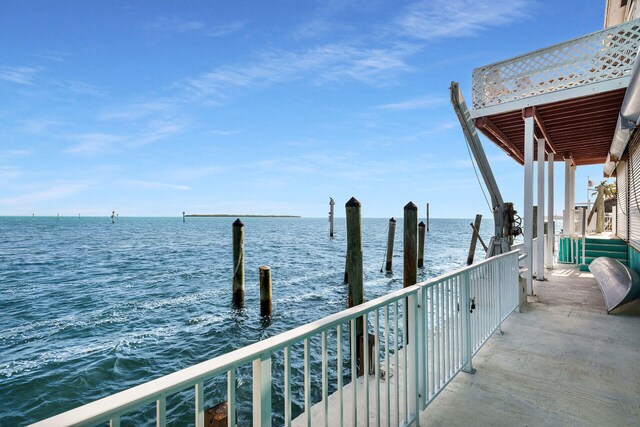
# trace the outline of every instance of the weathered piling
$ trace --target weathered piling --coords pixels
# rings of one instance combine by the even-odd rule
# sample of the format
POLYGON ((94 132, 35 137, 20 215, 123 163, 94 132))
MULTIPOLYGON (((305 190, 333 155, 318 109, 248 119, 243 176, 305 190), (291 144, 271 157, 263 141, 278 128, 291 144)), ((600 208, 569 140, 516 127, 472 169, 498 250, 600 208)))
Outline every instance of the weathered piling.
POLYGON ((244 225, 238 218, 232 225, 233 268, 232 285, 233 299, 233 305, 239 308, 243 306, 244 302, 244 225))
POLYGON ((425 223, 421 221, 418 225, 418 253, 417 268, 424 268, 424 262, 425 240, 425 223))
POLYGON ((429 231, 430 213, 429 215, 429 203, 427 203, 426 206, 426 231, 429 231))
POLYGON ((363 266, 362 243, 361 218, 361 205, 359 201, 353 197, 345 204, 346 212, 347 236, 347 266, 346 270, 348 275, 349 293, 349 307, 363 303, 363 266))
MULTIPOLYGON (((363 275, 362 231, 361 228, 361 203, 353 197, 345 204, 346 212, 347 240, 347 267, 346 271, 348 276, 348 306, 353 307, 364 302, 363 275)), ((364 333, 364 323, 362 318, 356 319, 356 355, 352 355, 358 362, 358 376, 362 374, 362 353, 360 344, 364 333)))
POLYGON ((329 214, 330 232, 330 238, 334 238, 334 207, 335 203, 333 199, 333 198, 330 197, 330 204, 329 202, 330 208, 329 214))
POLYGON ((115 211, 112 211, 111 220, 112 218, 112 224, 116 223, 115 222, 115 211))
POLYGON ((393 217, 389 219, 388 232, 388 236, 386 258, 386 264, 385 269, 388 273, 392 271, 392 263, 394 244, 394 240, 396 225, 397 220, 393 217))
POLYGON ((473 264, 474 254, 475 256, 475 251, 477 243, 477 234, 475 230, 479 230, 481 225, 482 215, 480 214, 476 214, 475 221, 471 226, 475 228, 472 232, 472 236, 468 256, 467 261, 467 265, 473 264))
POLYGON ((185 217, 186 212, 184 210, 182 213, 183 224, 184 223, 186 222, 185 217))
POLYGON ((404 208, 404 265, 403 286, 408 287, 414 285, 417 281, 417 230, 418 208, 413 202, 409 202, 404 208))
MULTIPOLYGON (((404 246, 404 254, 403 287, 408 287, 417 283, 417 242, 418 208, 413 202, 409 202, 404 208, 404 246)), ((406 312, 405 323, 405 331, 409 331, 409 316, 406 312)), ((407 334, 405 343, 409 344, 409 337, 407 334)), ((409 306, 407 297, 406 307, 410 307, 409 306)))
POLYGON ((261 316, 272 316, 272 287, 271 272, 270 267, 266 266, 260 266, 259 269, 260 295, 260 310, 261 316))
POLYGON ((205 411, 205 425, 208 427, 227 427, 228 423, 228 402, 225 401, 218 404, 213 407, 209 408, 205 411))

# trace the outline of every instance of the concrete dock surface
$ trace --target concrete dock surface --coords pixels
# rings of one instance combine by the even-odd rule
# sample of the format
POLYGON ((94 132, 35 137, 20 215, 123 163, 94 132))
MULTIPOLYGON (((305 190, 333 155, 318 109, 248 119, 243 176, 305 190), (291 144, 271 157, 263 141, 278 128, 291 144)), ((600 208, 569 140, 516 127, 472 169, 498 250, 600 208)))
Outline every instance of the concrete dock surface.
POLYGON ((476 355, 473 362, 477 372, 472 375, 460 373, 420 416, 421 425, 440 426, 551 426, 574 425, 613 426, 640 426, 640 299, 607 314, 601 291, 590 273, 580 272, 577 268, 558 264, 555 269, 546 272, 547 282, 534 282, 535 297, 529 297, 529 304, 523 313, 513 312, 503 324, 504 335, 494 334, 476 355))

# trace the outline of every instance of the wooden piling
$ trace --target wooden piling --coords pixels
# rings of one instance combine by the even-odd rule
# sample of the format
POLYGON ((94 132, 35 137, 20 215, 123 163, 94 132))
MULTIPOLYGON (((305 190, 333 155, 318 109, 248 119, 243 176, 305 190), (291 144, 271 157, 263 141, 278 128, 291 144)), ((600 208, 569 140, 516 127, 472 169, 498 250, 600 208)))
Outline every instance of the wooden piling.
POLYGON ((429 215, 429 203, 427 203, 426 206, 426 231, 429 231, 430 213, 429 215))
POLYGON ((267 317, 272 315, 272 284, 270 267, 266 266, 260 266, 259 269, 260 293, 260 310, 261 316, 267 317))
POLYGON ((394 244, 394 240, 396 225, 396 219, 392 217, 389 221, 388 229, 388 236, 386 258, 386 264, 385 269, 388 273, 392 271, 392 263, 394 244))
POLYGON ((347 269, 349 288, 349 307, 363 303, 363 264, 362 243, 361 220, 361 205, 359 201, 353 197, 345 204, 346 212, 347 236, 347 269))
MULTIPOLYGON (((345 204, 346 212, 347 240, 347 267, 346 272, 348 276, 348 306, 352 307, 364 303, 363 274, 363 261, 362 242, 361 219, 361 203, 353 197, 345 204)), ((356 319, 356 355, 352 355, 358 362, 358 376, 362 375, 362 355, 361 346, 358 344, 364 335, 364 323, 362 318, 356 319)))
POLYGON ((333 199, 333 198, 330 197, 330 204, 329 202, 330 208, 329 214, 330 232, 330 238, 334 238, 334 207, 335 203, 333 199))
POLYGON ((403 286, 408 287, 417 283, 417 231, 418 208, 413 202, 409 202, 404 208, 404 265, 403 286))
MULTIPOLYGON (((473 230, 467 261, 467 265, 473 264, 474 254, 475 256, 475 251, 477 243, 477 233, 473 230)), ((472 227, 475 227, 475 230, 479 230, 481 225, 482 215, 480 214, 476 214, 475 221, 472 225, 472 227)))
POLYGON ((112 224, 116 223, 115 222, 115 211, 112 211, 111 220, 112 218, 112 224))
POLYGON ((233 303, 238 309, 244 305, 244 225, 239 218, 232 224, 233 267, 232 285, 233 299, 233 303))
POLYGON ((425 223, 421 221, 418 225, 418 255, 417 268, 423 268, 424 266, 425 238, 425 223))
POLYGON ((184 210, 182 213, 183 224, 184 223, 186 222, 185 217, 186 212, 184 210))
POLYGON ((211 408, 206 409, 205 414, 205 426, 210 427, 228 427, 228 403, 225 401, 218 404, 211 408))

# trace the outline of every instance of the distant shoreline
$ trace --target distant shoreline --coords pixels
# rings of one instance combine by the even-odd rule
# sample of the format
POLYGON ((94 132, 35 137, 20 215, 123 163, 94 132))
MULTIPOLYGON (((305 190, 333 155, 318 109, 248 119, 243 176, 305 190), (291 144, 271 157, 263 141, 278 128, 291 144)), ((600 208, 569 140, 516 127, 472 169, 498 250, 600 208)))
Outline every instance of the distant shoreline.
POLYGON ((257 218, 301 218, 301 216, 291 215, 269 215, 249 214, 245 215, 227 214, 186 214, 182 216, 186 217, 184 218, 191 217, 221 217, 225 218, 234 217, 257 218))

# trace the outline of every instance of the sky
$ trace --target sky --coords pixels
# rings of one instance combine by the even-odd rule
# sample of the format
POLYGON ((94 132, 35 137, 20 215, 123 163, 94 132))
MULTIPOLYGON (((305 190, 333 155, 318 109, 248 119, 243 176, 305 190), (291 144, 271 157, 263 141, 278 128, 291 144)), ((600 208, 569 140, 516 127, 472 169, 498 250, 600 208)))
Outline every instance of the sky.
MULTIPOLYGON (((59 1, 1 0, 0 13, 0 215, 110 215, 114 209, 121 216, 177 216, 186 213, 287 214, 315 217, 327 216, 329 196, 336 200, 336 216, 344 216, 344 204, 352 195, 361 202, 363 217, 401 217, 404 204, 416 202, 421 218, 429 201, 431 217, 468 218, 489 212, 470 162, 463 135, 448 99, 450 81, 459 81, 466 99, 470 101, 472 69, 602 29, 604 0, 539 1, 535 0, 321 1, 280 0, 260 1, 59 1)), ((483 137, 484 146, 504 198, 522 211, 523 168, 483 137)), ((577 168, 577 201, 585 200, 587 177, 602 180, 602 166, 577 168)), ((564 168, 556 162, 556 213, 563 208, 564 168)))

